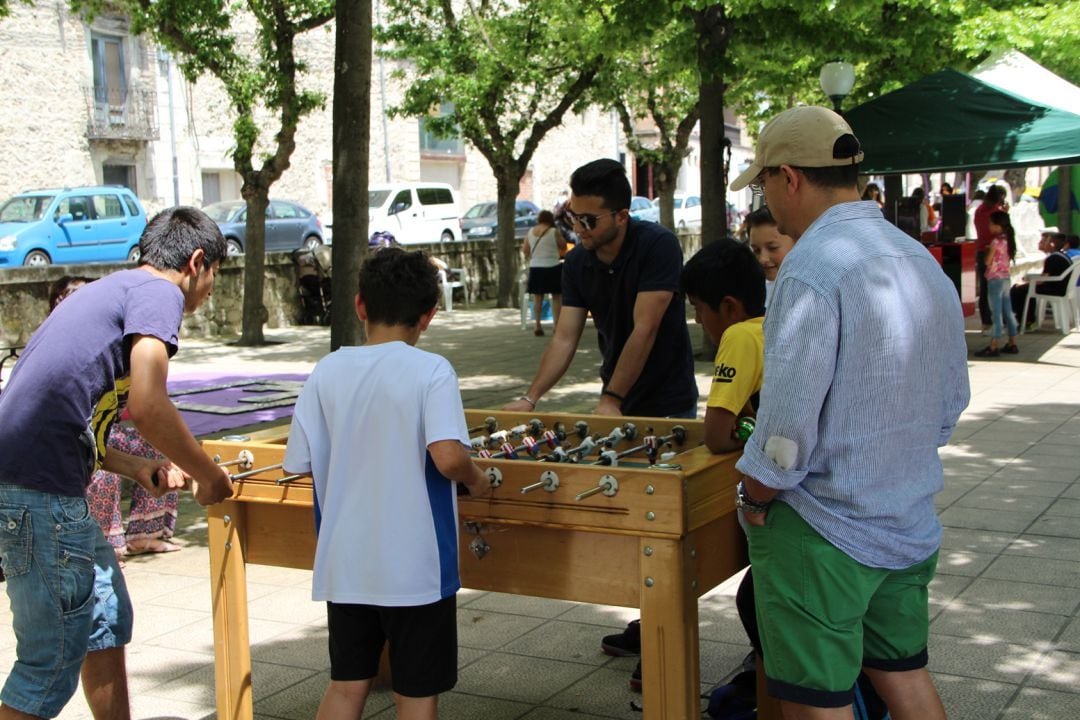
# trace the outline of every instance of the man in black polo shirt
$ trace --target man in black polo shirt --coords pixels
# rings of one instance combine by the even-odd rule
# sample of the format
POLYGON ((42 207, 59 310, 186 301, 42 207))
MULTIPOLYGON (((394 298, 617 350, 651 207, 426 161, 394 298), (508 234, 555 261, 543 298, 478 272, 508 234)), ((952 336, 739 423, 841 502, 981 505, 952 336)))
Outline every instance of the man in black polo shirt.
POLYGON ((593 316, 603 361, 600 373, 604 388, 593 412, 600 415, 626 415, 660 417, 696 417, 698 395, 683 297, 678 294, 678 282, 682 264, 682 250, 675 235, 659 224, 635 220, 629 216, 631 189, 622 164, 603 158, 580 167, 570 176, 571 195, 564 212, 580 239, 582 247, 566 256, 562 282, 562 307, 553 339, 543 355, 538 372, 526 394, 503 409, 527 411, 562 377, 573 359, 589 312, 593 316))

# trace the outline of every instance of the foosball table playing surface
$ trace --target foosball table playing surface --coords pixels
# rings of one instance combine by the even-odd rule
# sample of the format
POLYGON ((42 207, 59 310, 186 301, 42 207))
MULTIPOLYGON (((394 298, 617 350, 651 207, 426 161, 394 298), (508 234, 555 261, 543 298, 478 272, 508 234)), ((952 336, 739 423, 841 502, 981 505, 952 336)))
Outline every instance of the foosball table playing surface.
MULTIPOLYGON (((644 718, 682 720, 701 716, 697 598, 747 565, 744 536, 737 522, 734 503, 738 454, 713 455, 703 445, 703 422, 696 420, 465 410, 475 459, 494 486, 489 497, 459 496, 459 559, 462 584, 468 588, 640 609, 644 718)), ((311 569, 316 546, 311 478, 287 476, 281 468, 289 426, 283 425, 244 435, 203 442, 204 450, 234 475, 234 497, 209 509, 217 713, 222 720, 246 720, 252 717, 251 662, 248 635, 246 563, 311 569)))

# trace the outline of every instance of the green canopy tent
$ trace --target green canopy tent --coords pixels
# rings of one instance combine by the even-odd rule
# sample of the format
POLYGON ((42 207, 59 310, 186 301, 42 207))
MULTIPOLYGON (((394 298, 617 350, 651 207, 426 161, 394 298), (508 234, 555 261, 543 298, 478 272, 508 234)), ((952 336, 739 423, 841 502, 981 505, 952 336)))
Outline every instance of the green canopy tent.
POLYGON ((1080 115, 1018 96, 958 71, 945 69, 845 112, 845 117, 859 139, 866 156, 859 171, 869 174, 915 173, 1080 163, 1080 115))

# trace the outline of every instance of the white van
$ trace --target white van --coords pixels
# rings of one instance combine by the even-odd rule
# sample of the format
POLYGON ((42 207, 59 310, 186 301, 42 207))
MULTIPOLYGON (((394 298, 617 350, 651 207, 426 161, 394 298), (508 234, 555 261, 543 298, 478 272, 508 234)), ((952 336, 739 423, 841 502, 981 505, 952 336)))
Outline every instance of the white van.
POLYGON ((369 233, 388 232, 401 244, 453 242, 461 238, 461 223, 457 196, 452 187, 444 183, 427 182, 423 183, 399 183, 369 186, 369 233))

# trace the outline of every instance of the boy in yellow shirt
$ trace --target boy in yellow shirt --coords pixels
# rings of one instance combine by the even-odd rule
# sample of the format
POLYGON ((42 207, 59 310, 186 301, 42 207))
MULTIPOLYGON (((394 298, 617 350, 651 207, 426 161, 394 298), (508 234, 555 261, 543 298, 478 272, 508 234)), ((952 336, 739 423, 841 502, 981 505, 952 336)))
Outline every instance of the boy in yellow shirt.
MULTIPOLYGON (((739 417, 754 416, 763 376, 764 352, 762 327, 764 316, 765 278, 764 270, 748 246, 730 239, 710 242, 686 263, 680 275, 680 290, 695 308, 695 320, 702 325, 718 348, 704 422, 705 444, 712 453, 732 452, 741 448, 746 440, 735 433, 739 417)), ((605 653, 616 656, 638 655, 640 651, 640 621, 634 620, 623 632, 604 637, 601 646, 605 653)), ((630 684, 635 690, 641 687, 640 663, 632 673, 630 684)))
POLYGON ((680 288, 695 310, 695 319, 718 346, 705 417, 705 443, 712 453, 730 452, 741 448, 745 441, 735 433, 738 418, 755 414, 763 376, 764 358, 763 322, 764 318, 765 278, 763 269, 748 246, 730 239, 723 239, 709 243, 685 264, 680 279, 680 288))

